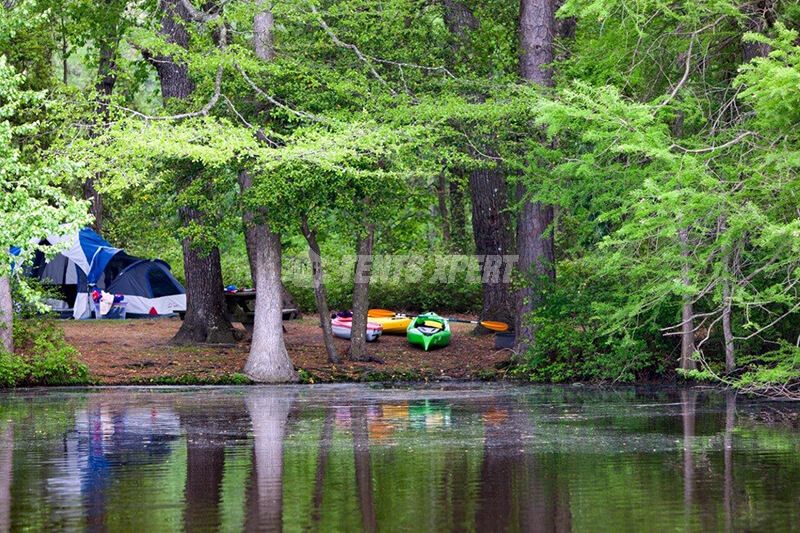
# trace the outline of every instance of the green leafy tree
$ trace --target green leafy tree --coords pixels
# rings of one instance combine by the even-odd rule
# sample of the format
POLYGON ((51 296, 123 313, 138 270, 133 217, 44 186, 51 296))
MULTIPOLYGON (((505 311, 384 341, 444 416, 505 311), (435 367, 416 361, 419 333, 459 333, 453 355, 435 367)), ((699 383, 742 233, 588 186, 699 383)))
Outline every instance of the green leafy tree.
POLYGON ((71 176, 72 166, 68 161, 61 161, 54 157, 32 163, 24 159, 20 147, 25 138, 36 134, 40 124, 25 121, 25 115, 42 104, 44 94, 22 89, 24 78, 7 63, 5 56, 0 56, 0 193, 0 249, 4 258, 0 267, 0 335, 3 350, 13 352, 12 324, 13 316, 13 305, 10 287, 10 276, 20 278, 22 265, 39 247, 36 243, 50 234, 74 231, 89 220, 85 202, 67 196, 58 186, 71 176))

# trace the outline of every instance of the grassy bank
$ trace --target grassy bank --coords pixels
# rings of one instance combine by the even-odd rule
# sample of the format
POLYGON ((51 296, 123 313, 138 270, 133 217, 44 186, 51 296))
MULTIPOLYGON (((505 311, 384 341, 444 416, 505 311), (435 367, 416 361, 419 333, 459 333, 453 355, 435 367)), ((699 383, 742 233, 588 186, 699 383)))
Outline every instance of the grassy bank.
MULTIPOLYGON (((24 320, 17 322, 15 333, 19 349, 16 355, 0 354, 0 386, 71 385, 238 385, 252 383, 241 371, 249 351, 249 339, 242 329, 240 342, 230 346, 173 346, 169 341, 180 326, 178 319, 157 320, 89 321, 24 320)), ((493 336, 473 336, 469 324, 453 324, 453 344, 443 349, 427 352, 410 347, 403 336, 384 336, 370 347, 374 355, 385 363, 354 363, 346 359, 347 341, 336 339, 336 346, 344 361, 337 366, 327 363, 320 331, 314 316, 287 322, 286 344, 302 383, 375 382, 412 382, 509 379, 527 383, 566 382, 612 383, 611 379, 569 377, 563 364, 558 375, 564 379, 542 379, 542 372, 531 370, 531 361, 513 361, 509 350, 495 350, 493 336)), ((712 364, 699 371, 680 374, 668 372, 634 381, 650 383, 703 383, 734 387, 746 393, 793 396, 798 387, 798 351, 792 347, 784 347, 770 358, 750 361, 735 375, 722 376, 712 364)))

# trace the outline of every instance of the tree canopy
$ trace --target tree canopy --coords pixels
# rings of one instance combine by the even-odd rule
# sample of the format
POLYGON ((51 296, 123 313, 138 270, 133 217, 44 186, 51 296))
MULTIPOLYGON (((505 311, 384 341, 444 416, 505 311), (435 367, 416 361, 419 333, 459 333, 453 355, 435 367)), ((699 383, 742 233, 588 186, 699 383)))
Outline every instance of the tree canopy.
MULTIPOLYGON (((248 228, 264 227, 285 255, 302 255, 307 227, 316 235, 324 268, 336 273, 366 233, 374 231, 378 254, 478 254, 520 254, 524 261, 514 285, 492 294, 492 287, 459 280, 444 290, 430 282, 426 303, 448 302, 455 310, 513 314, 522 343, 516 360, 520 374, 542 380, 591 379, 631 380, 683 368, 690 376, 757 380, 763 368, 780 368, 785 383, 799 378, 795 349, 798 343, 797 194, 800 159, 800 11, 792 1, 689 0, 669 5, 657 1, 543 0, 512 2, 459 0, 291 0, 273 3, 239 0, 200 5, 189 0, 105 0, 103 10, 79 0, 21 0, 7 3, 0 18, 0 77, 3 199, 0 244, 20 243, 64 223, 82 223, 83 197, 90 199, 96 226, 134 250, 157 250, 190 278, 190 251, 218 256, 224 281, 247 285, 256 269, 248 228)), ((401 290, 373 284, 371 301, 411 310, 417 304, 401 290)), ((327 281, 333 306, 347 305, 354 283, 337 275, 327 281)), ((283 282, 310 305, 310 287, 283 282)))

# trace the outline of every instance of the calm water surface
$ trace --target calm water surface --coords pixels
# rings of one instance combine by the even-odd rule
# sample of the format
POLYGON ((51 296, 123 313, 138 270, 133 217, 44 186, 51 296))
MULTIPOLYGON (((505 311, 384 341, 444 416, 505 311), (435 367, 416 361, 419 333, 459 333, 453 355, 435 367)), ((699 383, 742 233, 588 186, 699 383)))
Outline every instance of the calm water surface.
POLYGON ((800 529, 800 436, 797 407, 699 390, 641 390, 463 384, 389 389, 364 386, 55 389, 0 392, 0 531, 36 530, 199 531, 279 530, 364 531, 546 531, 738 530, 769 531, 800 529))

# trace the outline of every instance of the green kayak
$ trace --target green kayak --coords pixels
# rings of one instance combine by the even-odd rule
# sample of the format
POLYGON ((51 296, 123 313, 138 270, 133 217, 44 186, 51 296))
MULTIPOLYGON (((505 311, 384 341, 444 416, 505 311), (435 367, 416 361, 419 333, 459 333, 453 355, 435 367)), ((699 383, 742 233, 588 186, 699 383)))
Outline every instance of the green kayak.
POLYGON ((407 338, 410 343, 421 346, 426 352, 431 348, 448 346, 452 337, 448 320, 434 313, 427 313, 418 316, 410 323, 407 329, 407 338))

